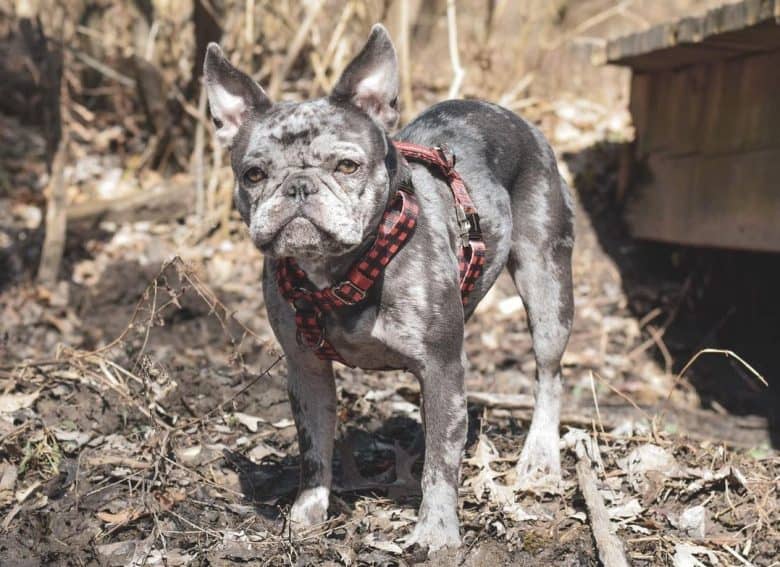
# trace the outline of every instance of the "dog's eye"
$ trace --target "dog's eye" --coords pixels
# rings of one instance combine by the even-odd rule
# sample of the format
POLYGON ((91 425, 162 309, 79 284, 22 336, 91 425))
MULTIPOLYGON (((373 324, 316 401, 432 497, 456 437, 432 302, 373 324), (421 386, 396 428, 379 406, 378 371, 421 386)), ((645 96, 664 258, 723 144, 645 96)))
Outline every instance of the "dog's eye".
POLYGON ((339 162, 336 169, 340 172, 346 174, 351 174, 355 172, 359 168, 359 164, 353 161, 348 159, 344 159, 339 162))
POLYGON ((244 182, 248 185, 254 185, 260 182, 266 178, 266 174, 260 168, 256 167, 252 167, 245 172, 243 176, 244 182))

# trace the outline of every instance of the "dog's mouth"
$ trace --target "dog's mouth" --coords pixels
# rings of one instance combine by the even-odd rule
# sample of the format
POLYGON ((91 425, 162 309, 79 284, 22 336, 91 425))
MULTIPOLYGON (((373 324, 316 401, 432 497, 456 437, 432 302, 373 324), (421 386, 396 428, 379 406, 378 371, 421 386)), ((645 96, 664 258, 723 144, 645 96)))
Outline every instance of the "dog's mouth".
POLYGON ((301 258, 317 258, 345 254, 356 248, 361 243, 348 241, 324 227, 314 220, 305 216, 295 216, 281 226, 271 238, 262 243, 258 243, 260 250, 266 253, 278 256, 289 256, 301 258))

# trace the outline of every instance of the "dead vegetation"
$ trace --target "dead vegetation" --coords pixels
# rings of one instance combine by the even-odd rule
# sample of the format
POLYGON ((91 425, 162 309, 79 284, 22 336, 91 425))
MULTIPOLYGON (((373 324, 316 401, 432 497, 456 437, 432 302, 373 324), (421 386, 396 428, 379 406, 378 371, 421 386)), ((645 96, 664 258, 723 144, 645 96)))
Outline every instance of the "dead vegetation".
MULTIPOLYGON (((297 487, 297 445, 284 387, 284 363, 267 324, 259 282, 262 262, 230 208, 230 173, 224 156, 212 144, 198 78, 198 50, 218 33, 227 52, 281 99, 297 99, 324 94, 373 21, 385 20, 398 40, 408 91, 403 94, 405 117, 452 92, 498 100, 541 125, 558 151, 572 153, 567 172, 580 193, 598 191, 619 173, 611 160, 594 160, 583 148, 631 138, 619 72, 589 67, 590 52, 607 35, 647 25, 695 2, 488 2, 254 2, 55 3, 40 14, 42 30, 62 53, 61 137, 55 139, 19 92, 40 92, 0 87, 4 115, 0 115, 0 321, 0 563, 12 565, 364 564, 403 565, 426 561, 405 551, 401 539, 415 522, 422 454, 418 386, 409 375, 338 369, 340 409, 335 492, 328 522, 302 535, 291 534, 284 519, 297 487), (61 178, 67 234, 55 278, 42 277, 36 286, 48 188, 61 178), (57 147, 68 157, 57 164, 57 147)), ((577 320, 564 364, 568 388, 563 418, 564 493, 513 494, 511 477, 531 414, 534 364, 522 305, 504 278, 484 301, 468 328, 470 432, 460 491, 464 547, 428 559, 428 564, 593 564, 680 565, 773 565, 780 554, 780 459, 769 443, 766 419, 706 411, 686 377, 697 370, 684 368, 664 338, 694 286, 653 282, 632 297, 590 223, 593 210, 579 213, 575 269, 577 320)), ((28 46, 16 31, 28 2, 0 6, 4 54, 0 75, 36 83, 24 63, 28 46)), ((764 386, 740 366, 747 390, 764 386)))
MULTIPOLYGON (((1 440, 4 454, 0 484, 6 558, 64 560, 76 546, 83 558, 116 565, 169 563, 255 561, 266 564, 339 562, 406 563, 422 560, 405 554, 399 537, 413 524, 421 453, 417 384, 407 376, 364 375, 344 369, 340 383, 340 441, 332 519, 301 537, 286 532, 285 513, 297 487, 294 429, 285 401, 282 360, 266 337, 232 315, 189 265, 177 258, 164 266, 136 303, 121 309, 131 317, 117 338, 94 350, 62 348, 53 359, 21 363, 1 369, 4 385, 0 408, 6 418, 1 440), (38 555, 25 541, 46 541, 46 554, 38 555), (196 327, 211 327, 200 345, 196 327), (62 521, 45 522, 50 513, 62 521)), ((462 482, 462 512, 466 545, 457 559, 476 566, 492 560, 533 564, 545 557, 579 564, 605 557, 597 534, 595 548, 590 531, 617 529, 631 564, 746 564, 770 564, 778 549, 778 458, 772 454, 673 434, 641 407, 606 425, 600 416, 615 397, 594 383, 569 403, 564 437, 566 484, 563 496, 515 494, 508 488, 529 413, 528 400, 506 394, 472 395, 469 445, 462 482), (601 512, 593 511, 594 494, 603 501, 601 512)), ((473 373, 487 376, 490 371, 477 361, 473 373)), ((443 555, 430 561, 455 561, 455 555, 443 555)), ((570 366, 576 392, 578 366, 570 366)), ((479 341, 471 341, 471 351, 485 349, 479 341)), ((57 312, 50 303, 43 311, 57 312)))

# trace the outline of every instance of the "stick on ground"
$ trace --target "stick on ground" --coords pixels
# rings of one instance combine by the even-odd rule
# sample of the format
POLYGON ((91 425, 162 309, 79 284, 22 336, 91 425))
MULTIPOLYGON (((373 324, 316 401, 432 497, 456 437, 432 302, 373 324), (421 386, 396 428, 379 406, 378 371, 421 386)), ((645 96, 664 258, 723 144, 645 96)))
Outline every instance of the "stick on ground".
POLYGON ((592 468, 592 464, 586 450, 585 445, 582 441, 578 441, 575 446, 577 458, 576 472, 580 489, 587 505, 592 531, 602 564, 606 567, 628 567, 628 563, 626 558, 622 541, 611 530, 609 516, 603 499, 596 486, 596 479, 592 468))

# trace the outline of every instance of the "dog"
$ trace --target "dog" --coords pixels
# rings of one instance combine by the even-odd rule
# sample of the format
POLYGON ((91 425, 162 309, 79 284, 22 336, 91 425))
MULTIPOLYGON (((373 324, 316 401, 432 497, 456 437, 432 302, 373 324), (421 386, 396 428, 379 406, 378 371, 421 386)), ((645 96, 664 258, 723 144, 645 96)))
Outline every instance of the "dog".
POLYGON ((358 55, 351 61, 327 97, 304 102, 272 102, 257 82, 230 64, 217 44, 208 45, 204 66, 205 86, 217 139, 228 149, 235 178, 235 203, 255 245, 264 253, 263 289, 270 323, 287 359, 289 397, 296 424, 301 458, 300 489, 289 514, 294 526, 308 526, 325 521, 328 512, 337 405, 332 362, 313 352, 326 341, 345 363, 365 369, 406 369, 420 381, 425 450, 418 521, 406 542, 432 550, 460 544, 458 509, 459 472, 467 433, 464 338, 464 324, 506 265, 525 305, 536 358, 535 409, 517 467, 518 489, 556 488, 560 482, 559 419, 562 390, 561 361, 570 333, 573 316, 571 255, 574 241, 572 200, 549 144, 536 128, 508 110, 488 102, 452 100, 435 104, 391 138, 389 134, 398 121, 399 72, 396 52, 386 28, 376 24, 358 55), (282 293, 279 279, 280 259, 292 259, 316 290, 336 285, 376 238, 389 204, 409 184, 418 208, 414 230, 360 301, 318 315, 320 345, 302 339, 296 308, 282 293), (465 305, 460 294, 458 257, 463 226, 445 178, 426 164, 402 158, 393 140, 449 148, 480 217, 485 263, 465 305))

